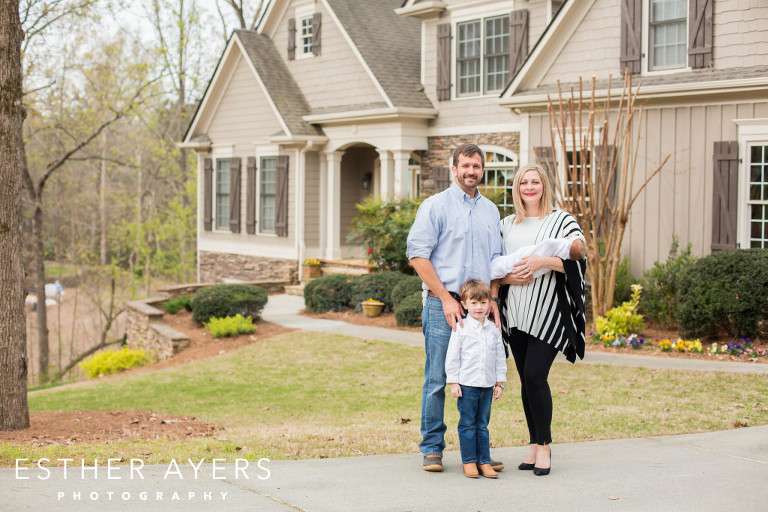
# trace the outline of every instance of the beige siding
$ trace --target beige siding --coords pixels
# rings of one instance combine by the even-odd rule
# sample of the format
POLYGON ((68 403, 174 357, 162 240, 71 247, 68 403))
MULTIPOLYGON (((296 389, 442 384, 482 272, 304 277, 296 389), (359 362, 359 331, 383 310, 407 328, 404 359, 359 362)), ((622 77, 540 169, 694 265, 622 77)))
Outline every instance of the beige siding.
POLYGON ((768 62, 768 3, 762 0, 721 0, 714 3, 714 42, 714 67, 718 69, 764 65, 768 62))
POLYGON ((304 217, 305 231, 305 246, 308 248, 316 248, 320 247, 320 210, 321 206, 320 195, 320 167, 319 154, 316 152, 306 152, 305 175, 305 213, 304 217))
MULTIPOLYGON (((691 243, 693 254, 700 257, 710 253, 712 221, 713 170, 712 157, 714 142, 737 139, 737 128, 733 120, 763 117, 768 113, 768 102, 694 105, 645 106, 642 124, 639 128, 641 136, 635 183, 636 189, 644 176, 656 167, 667 154, 672 155, 662 171, 639 196, 631 211, 628 229, 625 235, 622 251, 630 260, 632 275, 639 276, 655 262, 665 260, 674 235, 678 235, 682 248, 691 243)), ((537 112, 530 117, 530 146, 550 146, 547 116, 537 112)))
POLYGON ((354 147, 346 150, 341 162, 340 218, 340 227, 341 245, 352 245, 347 240, 350 224, 357 211, 356 205, 372 193, 372 187, 365 191, 360 184, 364 173, 374 171, 374 165, 378 155, 371 147, 354 147))
POLYGON ((318 2, 315 6, 322 15, 321 44, 321 52, 320 56, 288 60, 287 51, 288 32, 287 27, 289 17, 295 16, 295 8, 290 6, 274 26, 274 32, 269 34, 310 105, 312 109, 343 106, 386 101, 365 69, 329 13, 325 9, 322 3, 318 2))

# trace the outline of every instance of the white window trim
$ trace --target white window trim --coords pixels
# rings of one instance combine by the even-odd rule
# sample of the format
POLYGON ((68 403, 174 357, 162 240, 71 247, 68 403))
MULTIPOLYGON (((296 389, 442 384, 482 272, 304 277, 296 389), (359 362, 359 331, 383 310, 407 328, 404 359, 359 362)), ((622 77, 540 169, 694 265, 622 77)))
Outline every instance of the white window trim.
POLYGON ((271 146, 259 146, 256 150, 256 156, 257 170, 255 196, 254 206, 255 210, 254 215, 257 227, 256 231, 256 235, 266 237, 278 237, 277 233, 273 232, 266 232, 262 231, 261 212, 261 166, 262 158, 277 158, 279 155, 279 146, 269 145, 271 146))
POLYGON ((213 217, 212 222, 211 231, 217 233, 232 233, 228 226, 227 229, 217 228, 217 172, 218 168, 217 161, 219 160, 230 159, 234 157, 234 144, 223 144, 221 145, 213 145, 211 157, 212 158, 213 170, 211 198, 212 212, 213 217))
POLYGON ((305 53, 303 50, 302 25, 302 21, 307 18, 311 19, 316 11, 313 5, 300 8, 297 8, 295 13, 296 25, 296 48, 295 59, 298 60, 310 58, 315 56, 312 51, 305 53))
POLYGON ((515 6, 515 2, 506 2, 500 5, 483 1, 473 3, 451 10, 452 38, 451 50, 452 54, 451 63, 451 99, 456 100, 468 100, 482 98, 498 97, 502 90, 485 92, 485 26, 484 21, 489 18, 509 16, 515 6), (458 52, 459 48, 458 25, 467 22, 480 21, 482 50, 480 60, 481 77, 480 92, 459 95, 458 72, 458 52), (483 7, 482 4, 490 4, 483 7))
POLYGON ((686 1, 686 61, 685 65, 678 68, 655 70, 651 70, 649 62, 650 50, 650 1, 647 0, 642 2, 642 18, 641 43, 642 47, 641 68, 641 74, 645 76, 659 76, 676 74, 691 71, 692 69, 688 64, 687 49, 690 42, 688 41, 689 33, 689 5, 686 1))
POLYGON ((738 185, 737 240, 737 245, 741 248, 750 248, 749 234, 748 195, 749 171, 749 147, 755 144, 768 145, 768 118, 756 118, 754 119, 737 119, 733 121, 737 125, 739 158, 738 173, 738 185))
POLYGON ((511 162, 493 163, 489 164, 486 159, 484 173, 484 178, 485 180, 489 165, 495 169, 514 168, 516 173, 520 168, 519 161, 519 156, 513 151, 504 147, 492 145, 480 145, 479 147, 483 150, 484 156, 489 152, 498 153, 513 160, 511 162))

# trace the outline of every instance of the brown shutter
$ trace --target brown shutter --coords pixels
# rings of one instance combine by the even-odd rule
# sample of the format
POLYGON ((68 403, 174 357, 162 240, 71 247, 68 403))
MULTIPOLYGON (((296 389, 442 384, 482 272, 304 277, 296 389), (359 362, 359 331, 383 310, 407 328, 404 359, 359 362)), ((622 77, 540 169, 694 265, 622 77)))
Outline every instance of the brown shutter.
POLYGON ((312 26, 312 51, 315 56, 320 55, 321 45, 321 12, 313 13, 312 26))
POLYGON ((553 147, 545 146, 547 147, 534 147, 534 153, 539 164, 546 170, 552 186, 554 189, 556 182, 554 177, 555 169, 555 161, 553 147))
POLYGON ((248 157, 247 162, 247 180, 246 185, 247 189, 246 200, 246 232, 249 234, 255 234, 256 230, 255 213, 256 179, 256 172, 257 170, 255 157, 248 157))
POLYGON ((451 94, 451 26, 448 22, 437 26, 437 98, 439 101, 450 100, 451 94))
POLYGON ((229 224, 231 233, 240 233, 240 213, 241 207, 240 195, 241 187, 241 158, 232 158, 230 162, 230 219, 229 224))
POLYGON ((288 171, 289 157, 285 155, 281 155, 277 157, 276 168, 276 221, 275 228, 277 236, 285 237, 288 233, 288 171))
POLYGON ((451 183, 451 167, 438 167, 433 170, 433 177, 436 191, 440 192, 450 187, 451 183))
POLYGON ((689 0, 689 22, 688 63, 691 68, 704 68, 712 65, 713 47, 713 0, 689 0))
POLYGON ((203 199, 204 221, 204 231, 212 231, 212 223, 213 219, 212 214, 212 201, 213 169, 212 158, 204 158, 204 176, 203 199))
POLYGON ((509 77, 510 79, 519 71, 528 55, 528 29, 529 11, 525 9, 511 12, 510 17, 510 31, 509 42, 510 46, 509 77))
POLYGON ((289 60, 294 60, 296 51, 296 22, 295 18, 288 18, 288 46, 287 51, 289 60))
POLYGON ((622 76, 626 68, 634 74, 641 73, 641 60, 642 4, 642 0, 621 0, 621 42, 620 65, 622 76))
POLYGON ((720 141, 714 143, 714 152, 713 156, 714 170, 713 201, 712 207, 713 213, 711 251, 735 249, 737 247, 736 234, 737 210, 738 162, 738 143, 734 141, 720 141))

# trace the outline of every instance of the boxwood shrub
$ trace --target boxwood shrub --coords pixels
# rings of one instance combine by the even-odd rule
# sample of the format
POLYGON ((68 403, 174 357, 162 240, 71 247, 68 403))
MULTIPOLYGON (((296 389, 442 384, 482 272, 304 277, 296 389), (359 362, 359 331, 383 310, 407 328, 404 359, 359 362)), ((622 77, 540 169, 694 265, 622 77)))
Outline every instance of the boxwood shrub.
POLYGON ((320 313, 328 311, 339 311, 347 308, 350 302, 353 276, 345 274, 330 274, 314 279, 307 283, 303 291, 305 306, 308 311, 315 313, 320 313))
POLYGON ((718 252, 700 259, 681 275, 679 283, 677 316, 680 328, 686 336, 697 337, 727 333, 731 337, 755 338, 759 333, 759 323, 768 319, 768 249, 755 248, 718 252))
POLYGON ((351 301, 354 306, 356 311, 362 311, 362 307, 360 303, 370 298, 383 302, 385 304, 384 311, 391 311, 393 307, 392 296, 392 291, 394 287, 409 276, 400 272, 388 271, 383 271, 357 276, 354 280, 352 287, 351 301))
POLYGON ((223 317, 234 316, 238 314, 258 320, 261 312, 268 299, 267 293, 264 289, 254 285, 238 284, 217 284, 200 289, 193 297, 191 301, 193 320, 200 324, 208 322, 211 317, 223 317))
POLYGON ((417 276, 407 276, 402 278, 398 284, 393 287, 391 295, 391 300, 395 311, 399 305, 404 299, 413 294, 422 290, 422 280, 417 276))
POLYGON ((418 291, 411 294, 400 302, 395 311, 395 317, 398 326, 421 326, 422 302, 422 291, 418 291))

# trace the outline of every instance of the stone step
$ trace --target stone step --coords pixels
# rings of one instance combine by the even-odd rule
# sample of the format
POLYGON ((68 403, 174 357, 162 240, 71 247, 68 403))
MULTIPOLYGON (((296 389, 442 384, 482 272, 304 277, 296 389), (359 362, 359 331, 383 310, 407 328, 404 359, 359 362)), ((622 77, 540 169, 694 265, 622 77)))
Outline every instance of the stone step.
POLYGON ((327 264, 323 264, 322 271, 324 275, 335 274, 363 275, 368 273, 367 267, 351 266, 347 265, 327 264))
POLYGON ((286 294, 291 295, 299 296, 303 296, 303 291, 305 283, 301 283, 303 284, 295 285, 287 285, 284 287, 285 291, 286 294))

